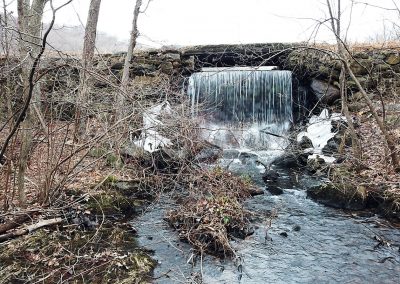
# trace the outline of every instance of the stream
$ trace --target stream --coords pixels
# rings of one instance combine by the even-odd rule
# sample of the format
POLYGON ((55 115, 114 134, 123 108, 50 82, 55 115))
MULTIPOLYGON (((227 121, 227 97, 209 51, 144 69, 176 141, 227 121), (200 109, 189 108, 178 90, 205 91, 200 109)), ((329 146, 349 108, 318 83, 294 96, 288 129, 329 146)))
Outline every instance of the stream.
MULTIPOLYGON (((248 199, 245 204, 246 208, 254 213, 253 224, 255 233, 244 240, 233 240, 232 244, 237 251, 237 257, 232 260, 221 260, 209 255, 201 257, 195 254, 189 245, 180 241, 177 235, 163 219, 165 212, 173 208, 173 192, 162 196, 162 202, 155 203, 134 222, 138 230, 140 245, 154 252, 153 256, 159 263, 154 272, 154 283, 199 283, 202 278, 204 283, 400 283, 400 230, 386 220, 367 212, 347 212, 326 207, 307 198, 305 188, 319 181, 305 175, 298 176, 283 169, 277 169, 280 174, 279 187, 283 189, 283 195, 271 195, 266 189, 264 194, 248 199)), ((260 167, 255 161, 260 157, 255 154, 249 154, 233 157, 231 152, 218 162, 235 173, 249 175, 259 187, 265 188, 260 167)))

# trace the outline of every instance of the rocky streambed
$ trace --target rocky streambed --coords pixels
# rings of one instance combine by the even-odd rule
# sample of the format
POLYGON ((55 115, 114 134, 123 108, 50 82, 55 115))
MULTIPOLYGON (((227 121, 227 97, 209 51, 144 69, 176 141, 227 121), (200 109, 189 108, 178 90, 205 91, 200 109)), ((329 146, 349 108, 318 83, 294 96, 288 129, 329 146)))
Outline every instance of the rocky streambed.
POLYGON ((252 225, 255 232, 243 240, 234 239, 232 243, 237 255, 231 260, 223 260, 207 255, 200 256, 187 244, 180 241, 177 233, 173 231, 163 219, 165 212, 173 207, 173 192, 162 197, 162 202, 157 202, 139 217, 133 221, 138 230, 140 245, 153 251, 153 258, 159 262, 154 272, 154 283, 176 283, 180 282, 199 283, 202 279, 204 283, 339 283, 347 282, 354 283, 397 283, 400 278, 400 231, 396 224, 387 221, 372 213, 363 211, 351 212, 326 207, 307 197, 307 189, 316 185, 320 182, 304 174, 277 168, 275 171, 280 177, 273 186, 265 186, 259 155, 255 153, 243 155, 241 159, 232 159, 232 151, 228 158, 219 160, 222 165, 229 165, 229 170, 249 177, 266 193, 248 199, 245 204, 246 208, 252 212, 252 225))

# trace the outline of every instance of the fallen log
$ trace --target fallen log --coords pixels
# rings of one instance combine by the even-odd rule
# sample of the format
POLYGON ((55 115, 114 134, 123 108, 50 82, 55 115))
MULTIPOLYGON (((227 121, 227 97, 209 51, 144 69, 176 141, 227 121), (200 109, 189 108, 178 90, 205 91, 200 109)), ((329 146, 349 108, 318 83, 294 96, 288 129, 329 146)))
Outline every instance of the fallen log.
POLYGON ((1 235, 0 236, 0 242, 15 238, 32 232, 43 227, 60 224, 63 222, 63 219, 59 217, 60 218, 56 218, 47 220, 42 220, 37 223, 33 224, 21 229, 16 230, 12 232, 1 235))
POLYGON ((27 221, 31 219, 35 212, 31 212, 23 215, 18 216, 15 218, 3 224, 0 224, 0 234, 2 234, 10 230, 20 226, 27 221))

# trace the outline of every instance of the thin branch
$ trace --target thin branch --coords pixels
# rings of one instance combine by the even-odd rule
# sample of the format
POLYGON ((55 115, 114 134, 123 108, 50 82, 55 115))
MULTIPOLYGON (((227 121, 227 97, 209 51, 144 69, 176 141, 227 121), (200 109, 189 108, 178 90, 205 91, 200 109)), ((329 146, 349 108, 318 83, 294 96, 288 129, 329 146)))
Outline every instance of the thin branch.
POLYGON ((57 8, 53 8, 53 2, 54 1, 50 0, 50 3, 53 13, 51 22, 48 28, 43 37, 42 44, 40 51, 33 63, 29 76, 29 89, 27 98, 23 108, 13 128, 10 133, 6 139, 0 152, 0 164, 3 161, 5 152, 12 138, 18 129, 21 123, 25 120, 28 109, 33 95, 33 91, 35 84, 34 80, 34 76, 39 65, 42 56, 45 50, 46 46, 47 39, 50 32, 54 25, 56 12, 73 1, 74 0, 70 0, 57 8))

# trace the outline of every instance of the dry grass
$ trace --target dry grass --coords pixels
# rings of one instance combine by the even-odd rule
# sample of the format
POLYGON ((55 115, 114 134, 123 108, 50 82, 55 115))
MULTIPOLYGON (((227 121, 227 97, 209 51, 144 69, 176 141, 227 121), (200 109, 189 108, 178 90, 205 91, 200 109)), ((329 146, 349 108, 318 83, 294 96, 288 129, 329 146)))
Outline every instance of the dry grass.
POLYGON ((247 181, 219 168, 213 170, 203 171, 194 174, 187 182, 188 195, 181 200, 179 208, 168 213, 167 216, 169 223, 178 231, 181 238, 189 242, 197 250, 202 253, 205 252, 222 257, 228 257, 234 255, 234 251, 229 242, 232 237, 243 238, 251 232, 249 222, 250 213, 243 208, 242 201, 253 193, 253 186, 247 181))

